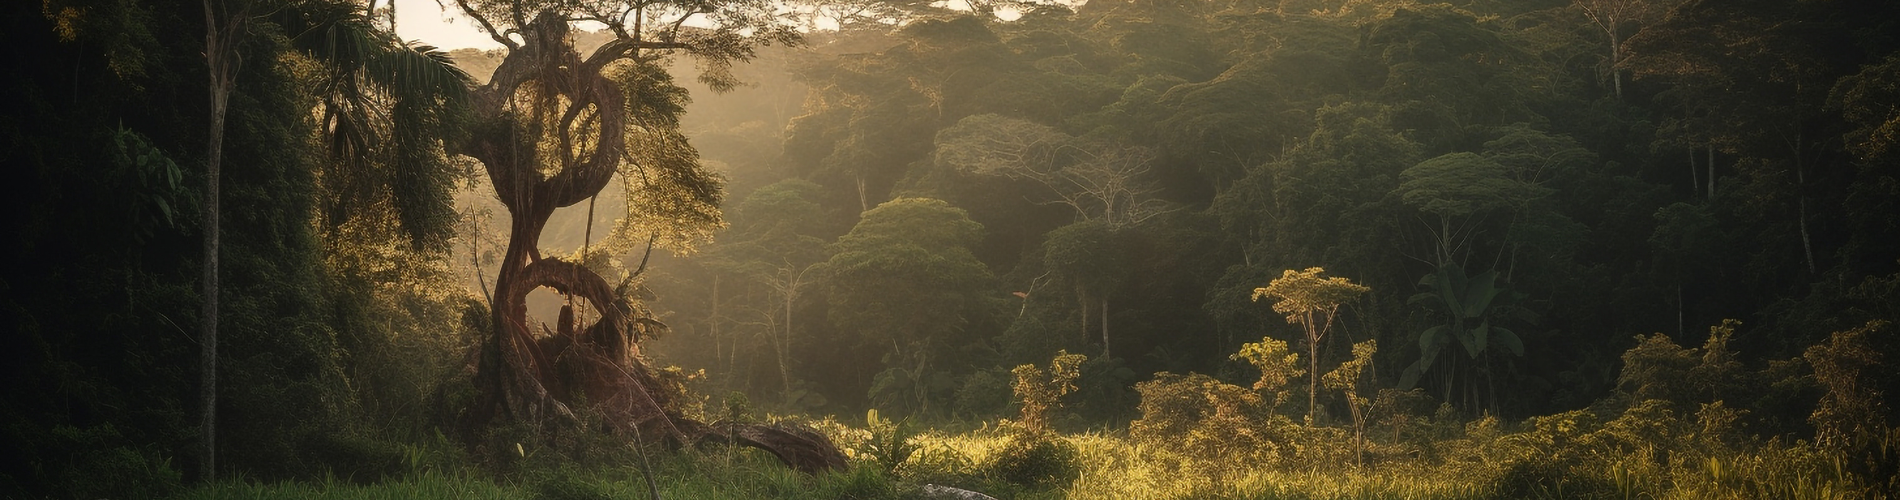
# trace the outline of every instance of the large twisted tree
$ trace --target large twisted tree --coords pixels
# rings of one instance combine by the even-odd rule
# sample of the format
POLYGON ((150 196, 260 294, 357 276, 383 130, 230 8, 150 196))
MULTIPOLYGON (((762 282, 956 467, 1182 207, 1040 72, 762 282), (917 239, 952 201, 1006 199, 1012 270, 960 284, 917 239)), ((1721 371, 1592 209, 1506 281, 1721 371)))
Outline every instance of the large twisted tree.
POLYGON ((547 423, 572 422, 582 400, 615 431, 687 444, 711 434, 766 448, 791 465, 809 471, 843 466, 842 456, 823 437, 794 429, 705 425, 680 416, 638 355, 638 334, 658 325, 640 314, 630 293, 637 271, 610 281, 590 266, 636 244, 689 246, 719 224, 720 179, 701 168, 695 151, 677 128, 687 93, 673 84, 663 64, 670 53, 682 53, 698 60, 702 80, 718 91, 734 86, 727 65, 750 58, 757 44, 795 42, 796 34, 761 0, 457 0, 457 5, 508 51, 488 84, 474 90, 471 100, 473 126, 460 151, 480 161, 511 218, 509 245, 499 267, 492 298, 494 331, 483 345, 476 380, 481 395, 468 417, 472 429, 500 421, 547 423), (598 248, 591 242, 570 258, 543 257, 536 245, 553 211, 589 200, 617 177, 628 194, 628 214, 598 248), (542 286, 572 297, 556 329, 539 336, 528 323, 526 296, 542 286), (580 21, 604 24, 615 37, 583 58, 569 34, 580 21))

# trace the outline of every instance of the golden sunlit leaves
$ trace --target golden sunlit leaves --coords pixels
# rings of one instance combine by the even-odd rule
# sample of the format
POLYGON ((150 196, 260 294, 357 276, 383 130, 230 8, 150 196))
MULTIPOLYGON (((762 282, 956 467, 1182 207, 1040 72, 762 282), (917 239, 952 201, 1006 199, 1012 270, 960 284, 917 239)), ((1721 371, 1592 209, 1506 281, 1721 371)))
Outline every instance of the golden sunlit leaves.
POLYGON ((1247 361, 1261 371, 1261 378, 1253 384, 1252 388, 1258 391, 1278 393, 1293 378, 1301 376, 1305 373, 1299 366, 1300 362, 1299 355, 1290 351, 1286 342, 1264 336, 1260 342, 1243 344, 1241 349, 1230 358, 1247 361))
POLYGON ((1264 298, 1280 299, 1273 305, 1274 310, 1285 315, 1289 323, 1311 323, 1313 312, 1336 309, 1340 305, 1353 300, 1370 289, 1340 277, 1322 277, 1324 268, 1312 267, 1302 271, 1286 270, 1281 278, 1273 280, 1268 287, 1254 289, 1252 299, 1257 302, 1264 298))

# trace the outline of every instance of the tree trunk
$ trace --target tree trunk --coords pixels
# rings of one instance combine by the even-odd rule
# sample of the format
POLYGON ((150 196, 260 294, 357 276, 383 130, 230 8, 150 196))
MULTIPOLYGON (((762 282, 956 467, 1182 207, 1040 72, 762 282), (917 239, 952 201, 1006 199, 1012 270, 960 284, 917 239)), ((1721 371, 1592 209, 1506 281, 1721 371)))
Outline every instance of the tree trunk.
POLYGON ((1364 463, 1363 454, 1365 446, 1364 431, 1364 422, 1365 418, 1362 413, 1360 397, 1356 393, 1356 385, 1348 393, 1347 398, 1354 423, 1355 462, 1357 467, 1363 467, 1364 463))
MULTIPOLYGON (((540 257, 536 244, 553 210, 592 198, 607 185, 617 168, 625 137, 624 107, 618 87, 599 73, 599 68, 583 64, 566 39, 567 22, 545 15, 529 25, 523 37, 527 43, 509 53, 487 86, 474 91, 473 106, 478 123, 490 124, 471 136, 464 152, 480 161, 510 216, 511 233, 507 249, 497 271, 492 312, 495 330, 486 342, 477 380, 482 396, 473 424, 479 428, 495 418, 541 423, 547 417, 572 418, 564 400, 580 392, 610 415, 615 428, 637 431, 643 423, 667 420, 665 394, 656 390, 626 336, 635 325, 613 289, 601 276, 577 264, 540 257), (570 109, 531 109, 562 118, 558 134, 569 134, 576 126, 577 110, 592 106, 599 111, 591 154, 580 155, 564 135, 565 151, 536 151, 538 137, 523 137, 518 90, 535 88, 562 99, 534 101, 533 107, 559 101, 570 109), (601 315, 592 325, 571 335, 537 340, 527 325, 526 295, 543 285, 587 300, 601 315), (563 169, 545 177, 538 169, 545 153, 562 155, 563 169)), ((665 425, 671 438, 685 440, 677 426, 665 425)))
POLYGON ((1318 424, 1316 418, 1317 403, 1317 385, 1321 376, 1318 367, 1317 353, 1319 340, 1317 331, 1312 323, 1312 313, 1307 313, 1303 324, 1309 349, 1309 369, 1308 373, 1309 383, 1309 403, 1306 424, 1310 427, 1318 424))
MULTIPOLYGON (((598 49, 590 59, 582 60, 569 39, 569 22, 556 14, 544 12, 519 32, 522 43, 512 45, 488 84, 472 92, 474 127, 461 152, 482 163, 498 197, 510 214, 512 233, 495 281, 492 316, 496 328, 484 341, 474 382, 479 395, 463 423, 464 437, 471 440, 496 421, 532 423, 544 431, 580 423, 569 406, 584 401, 603 417, 606 428, 621 434, 662 436, 676 446, 687 446, 722 432, 680 415, 669 395, 638 355, 637 330, 664 326, 642 315, 603 277, 579 264, 540 256, 536 245, 553 211, 590 199, 608 185, 626 153, 628 112, 621 86, 603 74, 603 67, 627 55, 625 38, 612 41, 624 50, 598 49), (591 325, 539 340, 527 325, 526 295, 540 286, 587 300, 600 314, 591 325), (553 162, 560 169, 545 174, 540 167, 553 162)), ((842 456, 826 439, 800 435, 776 441, 754 441, 803 471, 842 465, 842 456), (806 455, 770 448, 784 442, 815 449, 824 457, 816 465, 799 463, 806 455)), ((712 327, 716 333, 719 319, 715 313, 712 327)))
POLYGON ((1707 196, 1712 199, 1716 194, 1715 154, 1715 150, 1712 143, 1707 146, 1707 167, 1708 171, 1707 180, 1707 196))
POLYGON ((202 479, 208 483, 215 480, 216 464, 217 351, 219 310, 220 194, 221 152, 226 112, 239 61, 233 52, 234 42, 231 38, 241 31, 245 13, 241 12, 228 20, 221 31, 211 0, 204 0, 204 15, 206 26, 206 57, 210 97, 210 120, 208 132, 207 169, 204 211, 204 228, 201 321, 201 442, 203 457, 202 479))
POLYGON ((1089 339, 1090 333, 1088 326, 1090 307, 1088 297, 1084 288, 1078 285, 1076 290, 1077 296, 1077 302, 1080 308, 1080 328, 1082 344, 1085 346, 1089 339))
POLYGON ((788 279, 784 293, 784 336, 780 339, 778 353, 778 362, 782 385, 782 394, 781 398, 788 407, 793 403, 791 399, 789 367, 789 343, 793 330, 793 308, 796 297, 795 293, 797 277, 788 272, 788 279))
POLYGON ((203 479, 207 482, 215 481, 216 378, 219 304, 218 257, 220 250, 219 217, 219 178, 224 107, 227 92, 214 88, 210 143, 205 208, 201 319, 201 396, 202 412, 201 427, 204 464, 203 479))
POLYGON ((1102 359, 1106 360, 1110 358, 1110 348, 1109 327, 1108 306, 1106 294, 1102 294, 1100 311, 1101 319, 1101 334, 1103 346, 1103 352, 1102 359))
POLYGON ((1623 88, 1621 70, 1616 66, 1620 63, 1621 57, 1620 42, 1617 36, 1617 24, 1613 22, 1606 29, 1610 44, 1611 51, 1610 70, 1612 75, 1614 95, 1619 102, 1623 99, 1623 88))
POLYGON ((1818 269, 1814 257, 1807 221, 1807 205, 1805 195, 1805 167, 1803 163, 1801 141, 1797 135, 1795 151, 1795 164, 1797 176, 1796 195, 1798 202, 1798 225, 1808 269, 1811 275, 1818 275, 1818 269))

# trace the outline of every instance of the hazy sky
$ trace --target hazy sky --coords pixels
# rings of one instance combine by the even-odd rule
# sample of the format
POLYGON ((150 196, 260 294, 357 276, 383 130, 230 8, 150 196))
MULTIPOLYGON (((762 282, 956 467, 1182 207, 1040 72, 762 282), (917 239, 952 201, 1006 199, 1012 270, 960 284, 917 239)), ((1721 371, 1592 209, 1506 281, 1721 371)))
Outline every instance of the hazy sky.
MULTIPOLYGON (((438 4, 436 0, 394 0, 396 6, 398 35, 405 40, 419 40, 445 50, 464 48, 498 49, 502 46, 483 33, 476 24, 457 13, 452 0, 442 0, 444 4, 438 4), (443 5, 448 5, 448 12, 444 12, 443 5)), ((1019 15, 1014 9, 1006 7, 998 10, 998 17, 1005 20, 1013 20, 1019 15)), ((939 0, 956 9, 958 5, 967 5, 966 0, 939 0)), ((1068 5, 1082 5, 1083 1, 1069 1, 1068 5)))
MULTIPOLYGON (((395 0, 398 35, 405 40, 419 40, 443 49, 473 48, 494 49, 502 47, 486 35, 471 21, 458 14, 447 13, 435 0, 395 0)), ((453 0, 444 0, 453 12, 453 0)))

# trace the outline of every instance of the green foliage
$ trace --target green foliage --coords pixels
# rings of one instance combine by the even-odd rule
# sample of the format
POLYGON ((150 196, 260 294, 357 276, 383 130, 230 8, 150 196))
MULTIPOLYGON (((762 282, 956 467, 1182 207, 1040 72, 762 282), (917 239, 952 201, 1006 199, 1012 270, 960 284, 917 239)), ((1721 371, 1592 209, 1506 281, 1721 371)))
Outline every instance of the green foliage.
POLYGON ((1061 406, 1061 398, 1076 389, 1073 383, 1081 374, 1079 366, 1089 358, 1080 354, 1069 354, 1064 350, 1058 352, 1052 359, 1047 370, 1032 364, 1019 365, 1011 371, 1015 377, 1014 392, 1021 404, 1022 425, 1030 432, 1043 432, 1047 430, 1050 412, 1061 406))
POLYGON ((1841 109, 1848 121, 1857 127, 1845 137, 1849 140, 1848 148, 1866 162, 1879 162, 1900 152, 1900 114, 1894 113, 1895 103, 1900 103, 1900 90, 1896 90, 1895 82, 1900 82, 1900 54, 1889 54, 1881 62, 1863 66, 1860 72, 1841 78, 1835 85, 1829 97, 1829 107, 1841 109))
POLYGON ((1274 279, 1267 287, 1254 289, 1251 298, 1257 302, 1264 297, 1278 299, 1272 306, 1275 311, 1284 314, 1287 322, 1300 325, 1304 330, 1309 362, 1308 373, 1313 374, 1308 379, 1308 411, 1305 419, 1309 425, 1314 424, 1319 410, 1317 399, 1319 383, 1319 344, 1331 329, 1340 307, 1355 300, 1370 289, 1340 277, 1322 278, 1323 268, 1313 267, 1303 271, 1285 270, 1281 277, 1274 279))
POLYGON ((1076 447, 1060 437, 1032 429, 1027 429, 1007 436, 1000 448, 992 451, 988 461, 981 466, 991 476, 1017 485, 1045 488, 1065 488, 1080 476, 1083 466, 1080 455, 1076 447))
POLYGON ((1372 364, 1372 360, 1377 351, 1377 340, 1369 340, 1352 345, 1353 358, 1341 364, 1334 370, 1324 375, 1322 379, 1327 388, 1342 391, 1346 397, 1354 428, 1354 447, 1357 462, 1363 464, 1364 437, 1367 419, 1366 413, 1372 401, 1360 394, 1360 385, 1367 368, 1372 364))
POLYGON ((112 134, 114 151, 113 158, 117 168, 113 180, 124 188, 123 195, 131 198, 130 210, 126 217, 130 227, 134 228, 133 243, 142 243, 154 237, 157 230, 175 227, 179 214, 190 213, 192 208, 183 204, 188 198, 183 183, 183 172, 163 151, 151 145, 144 136, 122 126, 112 134))
POLYGON ((1424 212, 1443 218, 1463 217, 1483 210, 1508 206, 1523 197, 1518 191, 1528 187, 1507 177, 1504 167, 1491 159, 1472 153, 1453 153, 1426 160, 1400 173, 1402 182, 1398 189, 1404 202, 1424 212))
POLYGON ((1129 437, 1139 442, 1190 457, 1202 457, 1215 473, 1230 472, 1239 463, 1277 463, 1294 459, 1294 445, 1291 441, 1293 424, 1284 417, 1269 413, 1257 392, 1221 382, 1202 374, 1177 375, 1161 371, 1152 380, 1136 384, 1136 390, 1141 394, 1140 411, 1142 417, 1129 425, 1129 437))
POLYGON ((825 265, 831 322, 878 344, 892 345, 886 356, 887 385, 898 390, 888 402, 913 411, 926 411, 933 391, 928 384, 937 367, 931 364, 932 349, 955 341, 968 323, 989 313, 982 292, 992 279, 987 268, 968 248, 976 243, 983 226, 969 220, 965 212, 937 199, 906 198, 888 202, 864 214, 858 225, 832 245, 832 255, 825 265))
POLYGON ((909 418, 894 421, 889 419, 882 418, 875 409, 867 410, 866 417, 868 435, 863 443, 861 451, 876 465, 888 473, 893 473, 914 454, 918 451, 918 447, 913 441, 917 433, 909 418))
POLYGON ((1419 280, 1419 286, 1428 287, 1430 291, 1413 295, 1409 302, 1430 307, 1447 317, 1447 323, 1430 327, 1420 332, 1418 339, 1421 357, 1404 371, 1399 384, 1400 389, 1410 389, 1434 366, 1440 353, 1455 340, 1463 347, 1469 359, 1478 359, 1491 351, 1490 346, 1495 342, 1517 356, 1524 356, 1524 345, 1516 333, 1491 323, 1495 319, 1501 322, 1506 318, 1496 317, 1503 308, 1494 306, 1510 301, 1511 291, 1497 285, 1498 272, 1493 269, 1468 278, 1460 266, 1448 264, 1419 280))
POLYGON ((1230 358, 1238 360, 1245 360, 1261 372, 1261 378, 1253 384, 1252 388, 1272 396, 1272 400, 1267 402, 1268 407, 1274 407, 1285 400, 1285 395, 1282 390, 1292 379, 1305 373, 1299 366, 1299 355, 1288 350, 1286 342, 1264 336, 1260 342, 1243 344, 1240 350, 1230 358))
POLYGON ((1325 269, 1313 267, 1302 271, 1286 270, 1281 277, 1275 279, 1266 287, 1254 289, 1252 299, 1257 302, 1264 298, 1276 299, 1272 306, 1275 311, 1286 315, 1287 322, 1304 325, 1310 328, 1325 328, 1330 326, 1332 317, 1339 306, 1353 301, 1369 289, 1342 277, 1320 277, 1325 269), (1314 317, 1323 313, 1325 317, 1314 317))
POLYGON ((1882 403, 1884 395, 1881 388, 1866 386, 1867 373, 1884 366, 1884 354, 1872 347, 1869 337, 1884 333, 1885 322, 1872 322, 1857 328, 1834 333, 1826 343, 1810 347, 1803 356, 1813 368, 1815 380, 1826 392, 1809 420, 1816 426, 1816 442, 1835 452, 1864 449, 1874 441, 1884 438, 1888 417, 1882 403))
POLYGON ((70 453, 55 463, 41 464, 61 489, 78 498, 130 497, 135 498, 162 498, 179 492, 183 485, 181 473, 173 467, 170 459, 162 457, 150 449, 140 449, 124 446, 125 437, 110 423, 101 426, 85 429, 63 426, 52 429, 51 436, 58 446, 70 453))
POLYGON ((1873 481, 1882 493, 1891 494, 1900 491, 1900 482, 1893 479, 1900 470, 1900 431, 1896 429, 1886 408, 1885 389, 1870 382, 1872 377, 1887 366, 1887 353, 1875 347, 1876 336, 1889 335, 1886 322, 1876 320, 1857 328, 1834 333, 1827 342, 1809 348, 1803 356, 1813 367, 1815 380, 1825 391, 1809 419, 1815 428, 1817 446, 1838 460, 1848 460, 1850 469, 1873 481))
POLYGON ((533 500, 607 500, 613 498, 598 485, 581 477, 574 471, 567 469, 558 469, 541 475, 530 481, 533 500))
POLYGON ((1052 230, 1045 235, 1043 264, 1046 269, 1096 294, 1107 293, 1128 279, 1127 272, 1132 268, 1125 242, 1119 238, 1114 227, 1105 221, 1092 220, 1074 223, 1052 230))
POLYGON ((1369 340, 1352 345, 1353 358, 1343 363, 1323 376, 1322 381, 1327 388, 1346 392, 1350 399, 1359 400, 1366 399, 1356 394, 1366 369, 1371 365, 1373 355, 1377 352, 1377 340, 1369 340))
POLYGON ((1684 400, 1692 395, 1688 371, 1698 363, 1694 350, 1682 348, 1668 337, 1659 333, 1648 336, 1637 336, 1638 345, 1632 348, 1623 355, 1624 367, 1618 376, 1617 383, 1619 391, 1630 395, 1637 400, 1659 399, 1664 400, 1684 400))
MULTIPOLYGON (((1755 379, 1769 386, 1783 386, 1782 390, 1800 390, 1787 385, 1800 383, 1784 372, 1795 367, 1774 363, 1762 373, 1749 373, 1736 358, 1736 354, 1727 347, 1741 323, 1735 320, 1726 320, 1712 328, 1703 348, 1686 350, 1664 335, 1637 336, 1637 345, 1623 354, 1624 366, 1617 379, 1617 390, 1635 402, 1654 400, 1667 401, 1686 413, 1695 407, 1688 403, 1716 403, 1728 398, 1740 398, 1752 393, 1745 388, 1755 379)), ((1773 392, 1753 391, 1757 397, 1773 397, 1773 392)))
POLYGON ((956 394, 955 409, 960 414, 978 417, 993 417, 1003 415, 1010 405, 1013 388, 1011 380, 1012 373, 998 368, 976 371, 969 375, 958 389, 956 394))
MULTIPOLYGON (((868 385, 887 413, 985 418, 1007 411, 1014 366, 1078 344, 1070 333, 1082 306, 1042 275, 1114 300, 1117 358, 1088 360, 1054 394, 1075 415, 1047 427, 1119 426, 1138 373, 1199 371, 1239 380, 1237 359, 1261 371, 1252 391, 1208 377, 1161 376, 1140 386, 1142 419, 1129 433, 1062 436, 1084 459, 1064 491, 990 490, 1078 498, 1840 498, 1892 496, 1891 336, 1873 320, 1895 321, 1896 189, 1896 61, 1891 2, 1690 2, 1625 25, 1624 59, 1599 67, 1597 27, 1568 2, 1465 2, 1455 6, 1297 0, 1282 3, 1104 2, 1073 9, 1026 5, 1012 22, 915 5, 877 4, 795 62, 803 84, 764 83, 800 95, 705 129, 746 132, 760 153, 703 168, 679 130, 711 102, 690 103, 657 58, 608 69, 648 127, 626 153, 652 159, 621 175, 638 200, 612 246, 703 244, 718 223, 721 180, 759 189, 732 212, 732 230, 700 257, 657 259, 648 283, 683 342, 642 346, 763 398, 750 381, 781 380, 787 407, 856 411, 868 385), (1393 381, 1310 336, 1305 371, 1264 308, 1240 298, 1287 269, 1321 264, 1371 286, 1341 322, 1413 363, 1397 384, 1458 386, 1493 399, 1482 419, 1469 426, 1418 392, 1379 392, 1361 425, 1369 468, 1344 473, 1341 428, 1295 429, 1271 413, 1295 376, 1358 396, 1393 381), (1175 212, 1127 232, 1041 203, 1082 191, 1021 183, 1032 175, 1068 182, 1095 178, 1059 175, 1107 153, 1124 154, 1175 212), (1428 313, 1404 305, 1420 266, 1435 266, 1428 313), (1750 332, 1723 320, 1704 341, 1692 326, 1742 314, 1761 320, 1750 332), (751 335, 773 330, 779 375, 751 335), (889 201, 894 192, 922 192, 953 202, 889 201), (789 279, 809 270, 814 286, 797 301, 789 279), (676 287, 722 282, 716 294, 676 287), (1658 332, 1635 342, 1609 332, 1658 332)), ((230 119, 226 176, 225 464, 254 478, 384 479, 386 488, 327 483, 212 485, 202 497, 524 497, 535 487, 469 476, 439 433, 471 399, 461 350, 488 315, 444 269, 443 192, 466 171, 450 157, 459 79, 439 52, 390 38, 359 2, 323 1, 292 5, 252 25, 230 119)), ((204 81, 187 63, 204 55, 191 1, 57 0, 12 4, 5 33, 17 111, 0 118, 0 162, 10 166, 0 328, 17 340, 0 403, 0 497, 122 496, 111 483, 76 484, 65 477, 114 477, 161 494, 194 466, 191 342, 195 294, 203 109, 204 81)), ((751 453, 663 456, 667 497, 902 498, 924 477, 980 482, 1003 437, 925 434, 907 461, 812 479, 777 472, 751 453)), ((610 447, 577 437, 503 433, 470 448, 509 478, 610 447)), ((723 31, 683 38, 711 58, 708 83, 722 89, 747 49, 723 31)), ((592 471, 573 475, 603 496, 638 497, 638 482, 592 471)), ((743 416, 746 405, 681 398, 688 416, 743 416)), ((507 24, 507 1, 473 3, 507 24)))
POLYGON ((722 407, 719 413, 718 421, 740 424, 757 423, 759 418, 749 399, 743 392, 734 391, 727 394, 722 403, 722 407))

